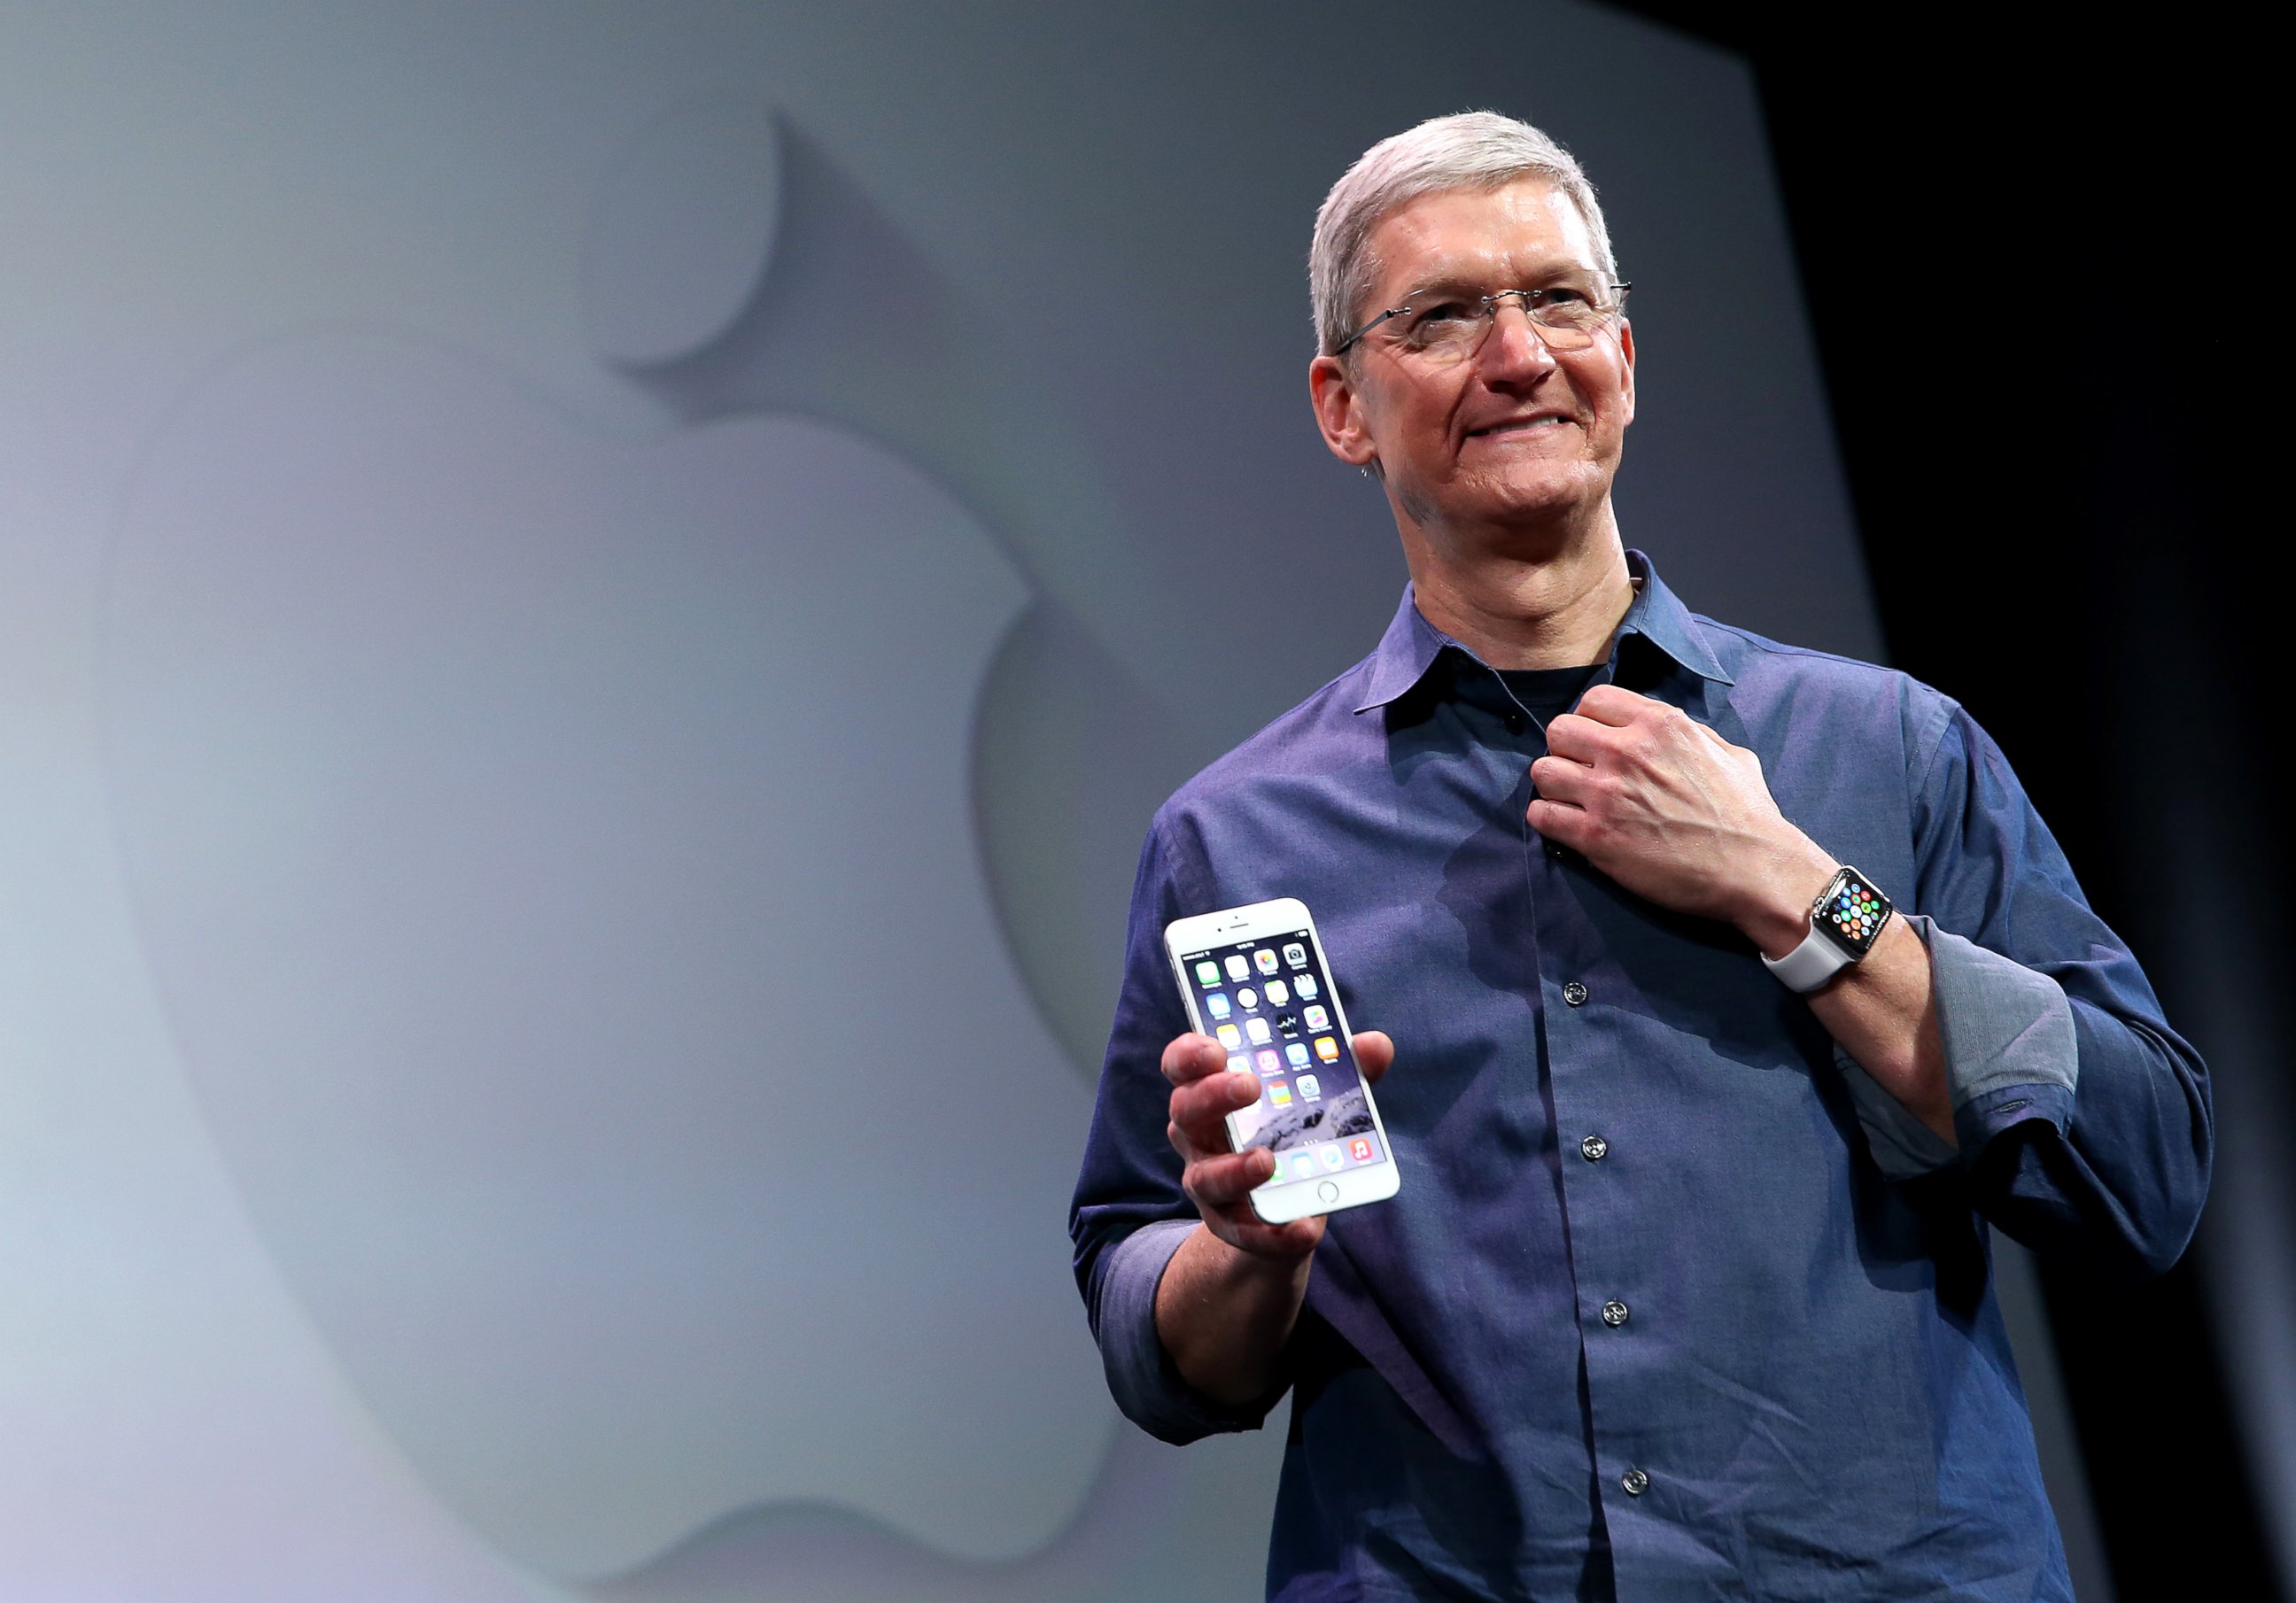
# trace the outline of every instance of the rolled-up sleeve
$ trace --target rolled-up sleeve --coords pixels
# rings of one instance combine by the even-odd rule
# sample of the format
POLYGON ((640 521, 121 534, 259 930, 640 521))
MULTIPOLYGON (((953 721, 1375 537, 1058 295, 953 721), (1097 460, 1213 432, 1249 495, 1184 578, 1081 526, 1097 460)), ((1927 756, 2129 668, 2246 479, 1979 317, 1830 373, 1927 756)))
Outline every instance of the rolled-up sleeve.
POLYGON ((1162 1274, 1181 1244, 1196 1226, 1183 1219, 1144 1225, 1107 1250, 1098 1289, 1098 1309, 1094 1323, 1111 1394, 1125 1415, 1150 1434, 1170 1444, 1183 1444, 1211 1435, 1255 1428, 1262 1423, 1275 1399, 1241 1410, 1222 1405, 1189 1386, 1177 1370, 1157 1331, 1153 1307, 1162 1274))
MULTIPOLYGON (((2012 1238, 2037 1250, 2078 1255, 2108 1267, 2157 1273, 2173 1264, 2191 1238, 2207 1190, 2212 1151, 2212 1118, 2205 1067, 2169 1026, 2134 955, 2088 905, 2062 852, 1993 742, 1963 710, 1949 704, 1913 779, 1920 880, 1915 898, 1928 941, 1960 1151, 1979 1210, 2012 1238)), ((1867 1117, 1867 1134, 1879 1161, 1884 1143, 1867 1117)), ((1908 1154, 1936 1153, 1906 1139, 1908 1154)))
POLYGON ((1198 1218, 1180 1185, 1180 1161, 1167 1138, 1169 1088, 1160 1069, 1163 1047, 1189 1026, 1162 945, 1162 929, 1174 917, 1212 910, 1213 903, 1188 890, 1187 854, 1174 848, 1160 814, 1144 847, 1135 886, 1123 979, 1094 1117, 1070 1217, 1073 1265, 1113 1398, 1123 1413, 1148 1433, 1175 1444, 1259 1426, 1275 1398, 1242 1410, 1225 1408, 1187 1385, 1171 1361, 1155 1328, 1154 1306, 1160 1276, 1198 1218))
POLYGON ((1930 952, 1931 983, 1958 1144, 1939 1136, 1875 1082, 1843 1051, 1835 1052, 1876 1165, 1891 1180, 1903 1180, 1955 1165, 2017 1124, 2044 1119, 2062 1137, 2070 1125, 2079 1075, 2079 1043, 2070 1001, 2055 981, 1947 930, 1920 913, 1906 917, 1930 952))

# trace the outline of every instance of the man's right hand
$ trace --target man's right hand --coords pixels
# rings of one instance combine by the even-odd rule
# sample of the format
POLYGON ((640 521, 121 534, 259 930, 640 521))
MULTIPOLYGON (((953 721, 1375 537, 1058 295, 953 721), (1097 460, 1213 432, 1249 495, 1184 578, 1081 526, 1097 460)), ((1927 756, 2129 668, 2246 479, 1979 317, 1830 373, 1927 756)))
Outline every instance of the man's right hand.
MULTIPOLYGON (((1168 1265, 1155 1300, 1159 1334, 1184 1378, 1203 1393, 1231 1405, 1242 1406, 1272 1390, 1275 1359, 1289 1337, 1307 1288, 1309 1260, 1326 1227, 1320 1216, 1270 1226, 1252 1211, 1249 1193, 1274 1173, 1274 1155, 1256 1147, 1238 1155, 1230 1146, 1225 1116, 1251 1105, 1262 1094, 1257 1075, 1227 1068, 1228 1054, 1215 1040, 1192 1032, 1170 1043, 1160 1065, 1172 1085, 1168 1136, 1184 1161, 1183 1186, 1205 1227, 1183 1243, 1168 1265)), ((1375 1083, 1393 1061, 1393 1043, 1375 1030, 1352 1036, 1355 1058, 1366 1084, 1375 1083)))
MULTIPOLYGON (((1261 1083, 1254 1073, 1228 1069, 1229 1053, 1215 1040, 1193 1032, 1176 1038, 1162 1054, 1161 1069, 1172 1085, 1168 1136, 1184 1161, 1182 1185, 1208 1228, 1222 1241, 1254 1256, 1288 1262, 1310 1255, 1323 1236, 1324 1222, 1320 1215, 1278 1226, 1264 1223, 1250 1207, 1250 1193, 1275 1173, 1274 1155, 1258 1147, 1239 1154, 1233 1151, 1225 1122, 1226 1115, 1251 1106, 1263 1095, 1261 1083)), ((1366 1084, 1375 1084, 1393 1059, 1393 1044, 1382 1032, 1372 1031, 1352 1036, 1355 1057, 1366 1084)))

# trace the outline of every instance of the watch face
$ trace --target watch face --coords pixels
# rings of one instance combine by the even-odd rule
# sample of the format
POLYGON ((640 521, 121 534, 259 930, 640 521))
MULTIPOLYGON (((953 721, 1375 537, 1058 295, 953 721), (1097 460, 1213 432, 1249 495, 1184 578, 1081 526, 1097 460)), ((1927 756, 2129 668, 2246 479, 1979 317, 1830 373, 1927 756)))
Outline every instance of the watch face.
POLYGON ((1870 949, 1892 908, 1890 901, 1854 870, 1845 869, 1838 877, 1814 912, 1813 923, 1854 958, 1860 958, 1870 949))

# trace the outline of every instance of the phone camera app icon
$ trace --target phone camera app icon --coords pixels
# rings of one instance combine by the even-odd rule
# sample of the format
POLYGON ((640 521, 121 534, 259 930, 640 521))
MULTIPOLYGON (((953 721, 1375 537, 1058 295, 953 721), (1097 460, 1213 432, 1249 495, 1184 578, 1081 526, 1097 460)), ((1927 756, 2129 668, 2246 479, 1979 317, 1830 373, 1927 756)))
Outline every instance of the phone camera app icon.
POLYGON ((1320 1100, 1320 1083, 1317 1077, 1311 1074, 1304 1074, 1296 1077, 1296 1087, 1301 1099, 1306 1101, 1316 1101, 1320 1100))
MULTIPOLYGON (((1268 1023, 1263 1018, 1255 1017, 1245 1020, 1245 1029, 1250 1040, 1256 1045, 1270 1043, 1272 1036, 1268 1023)), ((1223 1026, 1223 1035, 1233 1029, 1232 1026, 1223 1026)))
POLYGON ((1259 970, 1264 976, 1272 976, 1277 973, 1280 962, 1274 950, 1262 948, 1252 954, 1259 970))
POLYGON ((1231 980, 1241 981, 1249 977, 1250 967, 1246 960, 1241 955, 1230 955, 1226 961, 1226 973, 1231 980))
POLYGON ((1225 1018, 1229 1017, 1232 1010, 1228 998, 1224 993, 1213 992, 1206 996, 1206 1008, 1210 1016, 1216 1018, 1225 1018))
POLYGON ((1283 950, 1283 960, 1294 969, 1304 969, 1308 965, 1308 958, 1304 946, 1298 943, 1285 945, 1283 950))
POLYGON ((1293 984, 1298 995, 1302 1001, 1311 1001, 1319 994, 1318 984, 1314 975, 1302 973, 1295 977, 1293 984))
POLYGON ((1285 1059, 1295 1067, 1305 1067, 1309 1061, 1307 1046, 1296 1042, 1287 1043, 1284 1049, 1285 1059))
POLYGON ((1317 1057, 1325 1063, 1335 1062, 1339 1056, 1338 1044, 1334 1037, 1327 1035, 1316 1038, 1314 1045, 1317 1057))
POLYGON ((1265 994, 1268 1005, 1278 1007, 1285 1005, 1290 1001, 1290 992, 1283 981, 1271 979, 1266 983, 1265 994))

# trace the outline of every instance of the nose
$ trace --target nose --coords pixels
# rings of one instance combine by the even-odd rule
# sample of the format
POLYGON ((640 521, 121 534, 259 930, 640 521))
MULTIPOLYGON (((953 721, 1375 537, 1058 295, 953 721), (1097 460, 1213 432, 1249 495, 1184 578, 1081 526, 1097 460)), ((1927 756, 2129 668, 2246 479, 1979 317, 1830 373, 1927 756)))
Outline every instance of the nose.
POLYGON ((1478 356, 1488 376, 1517 373, 1537 376, 1555 368, 1555 359, 1520 298, 1508 297, 1494 307, 1478 356))

